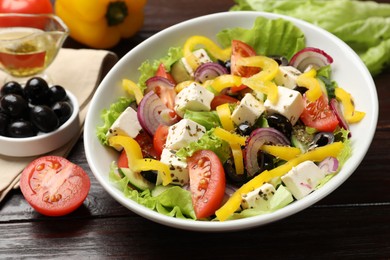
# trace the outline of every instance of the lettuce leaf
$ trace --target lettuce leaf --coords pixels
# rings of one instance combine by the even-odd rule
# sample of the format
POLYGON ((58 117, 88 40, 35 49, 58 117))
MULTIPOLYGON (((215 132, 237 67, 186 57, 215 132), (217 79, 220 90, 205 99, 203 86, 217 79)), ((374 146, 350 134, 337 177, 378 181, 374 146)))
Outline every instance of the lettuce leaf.
POLYGON ((185 119, 189 119, 203 126, 208 130, 212 129, 213 128, 221 126, 220 120, 218 115, 216 111, 196 111, 186 110, 184 116, 185 119))
POLYGON ((332 33, 348 44, 361 58, 373 76, 378 74, 390 65, 390 4, 384 3, 378 3, 371 1, 343 0, 293 0, 236 0, 236 4, 230 10, 234 11, 243 10, 252 10, 270 12, 286 15, 301 19, 316 25, 332 33))
POLYGON ((134 99, 126 97, 120 97, 117 102, 111 104, 109 109, 104 109, 101 113, 101 117, 103 121, 103 124, 97 127, 96 130, 96 134, 99 141, 104 145, 108 145, 108 141, 106 135, 107 132, 111 126, 119 116, 130 104, 130 103, 134 101, 134 99))
POLYGON ((297 52, 305 47, 305 37, 302 31, 291 22, 281 19, 272 20, 262 17, 258 17, 255 21, 254 25, 251 29, 239 28, 240 27, 221 30, 217 35, 218 40, 223 47, 227 47, 231 45, 231 40, 234 39, 240 40, 248 44, 254 48, 257 54, 269 56, 284 56, 289 59, 297 52))

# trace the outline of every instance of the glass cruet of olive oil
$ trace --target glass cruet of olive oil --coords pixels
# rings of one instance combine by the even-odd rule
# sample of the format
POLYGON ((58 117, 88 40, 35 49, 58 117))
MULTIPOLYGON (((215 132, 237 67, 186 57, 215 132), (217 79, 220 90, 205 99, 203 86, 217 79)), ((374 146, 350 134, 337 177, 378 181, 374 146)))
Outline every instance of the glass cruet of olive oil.
POLYGON ((51 76, 45 73, 46 68, 53 62, 69 33, 68 28, 60 18, 53 14, 28 14, 0 13, 0 70, 6 73, 4 82, 13 80, 22 83, 26 83, 27 79, 33 76, 39 76, 45 78, 48 82, 52 81, 51 76))

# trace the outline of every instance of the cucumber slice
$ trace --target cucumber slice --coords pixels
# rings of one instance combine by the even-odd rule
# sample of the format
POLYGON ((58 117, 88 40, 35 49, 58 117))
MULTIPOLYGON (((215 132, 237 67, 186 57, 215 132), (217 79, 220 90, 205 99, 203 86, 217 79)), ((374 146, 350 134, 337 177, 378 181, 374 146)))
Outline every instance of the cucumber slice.
POLYGON ((119 171, 126 176, 129 180, 130 184, 139 190, 141 190, 142 191, 147 189, 151 190, 154 188, 154 184, 151 183, 144 178, 140 173, 131 171, 129 168, 119 168, 119 171))
POLYGON ((300 149, 302 153, 306 153, 308 149, 308 146, 302 142, 298 140, 298 138, 294 135, 292 135, 291 138, 291 142, 292 146, 293 146, 300 149))
POLYGON ((186 69, 184 63, 183 65, 183 61, 180 59, 174 63, 171 68, 171 70, 170 72, 175 81, 178 83, 189 80, 191 80, 191 76, 186 69))

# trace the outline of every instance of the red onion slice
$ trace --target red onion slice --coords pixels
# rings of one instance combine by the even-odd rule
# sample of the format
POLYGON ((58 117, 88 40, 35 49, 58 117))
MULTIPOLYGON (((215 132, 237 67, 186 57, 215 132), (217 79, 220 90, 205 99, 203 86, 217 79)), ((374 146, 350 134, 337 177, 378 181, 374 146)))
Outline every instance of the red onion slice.
POLYGON ((260 165, 258 163, 258 153, 262 145, 267 144, 273 144, 290 145, 289 140, 279 131, 273 128, 269 127, 270 128, 260 128, 256 129, 252 132, 247 140, 245 151, 245 165, 247 172, 248 176, 252 177, 256 175, 261 169, 260 165))
POLYGON ((290 65, 296 68, 300 71, 303 72, 310 66, 314 66, 316 68, 322 68, 320 67, 326 66, 332 63, 333 61, 332 57, 322 50, 317 48, 309 47, 307 47, 298 52, 292 57, 290 61, 290 65))
POLYGON ((339 167, 339 161, 334 157, 328 157, 326 158, 318 164, 318 167, 322 170, 323 170, 325 174, 329 174, 336 173, 339 167))
POLYGON ((137 116, 139 121, 141 125, 149 134, 153 136, 157 129, 160 124, 169 124, 164 119, 162 115, 163 111, 169 110, 157 95, 154 91, 150 91, 144 96, 139 105, 137 112, 137 116))
POLYGON ((201 65, 195 70, 194 75, 195 81, 202 83, 206 82, 205 81, 213 79, 219 76, 224 74, 228 74, 228 70, 223 66, 220 64, 212 62, 208 62, 201 65))
POLYGON ((153 90, 154 91, 157 93, 159 91, 156 91, 156 87, 165 88, 174 88, 175 86, 176 85, 169 80, 163 77, 159 76, 155 76, 150 78, 145 82, 145 83, 147 87, 145 91, 145 93, 148 93, 153 90))
MULTIPOLYGON (((334 98, 332 98, 329 103, 331 108, 336 116, 339 122, 340 127, 344 128, 345 130, 349 130, 349 126, 344 117, 342 112, 338 101, 334 98)), ((351 133, 349 131, 348 137, 351 137, 351 133)))

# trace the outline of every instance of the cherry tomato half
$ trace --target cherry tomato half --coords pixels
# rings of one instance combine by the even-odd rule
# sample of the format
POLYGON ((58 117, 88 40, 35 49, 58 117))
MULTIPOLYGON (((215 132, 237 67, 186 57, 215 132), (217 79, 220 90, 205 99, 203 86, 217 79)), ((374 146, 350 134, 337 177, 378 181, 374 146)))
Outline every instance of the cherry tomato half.
POLYGON ((118 163, 117 163, 119 168, 129 168, 128 163, 128 161, 126 153, 124 149, 123 149, 118 159, 118 163))
POLYGON ((49 13, 53 13, 53 7, 50 0, 3 0, 1 1, 0 2, 0 13, 21 13, 32 14, 49 13))
POLYGON ((255 67, 250 67, 240 66, 236 64, 238 59, 242 58, 243 57, 247 57, 256 56, 256 51, 249 45, 241 41, 237 40, 232 40, 232 45, 231 66, 231 73, 238 76, 245 77, 249 77, 259 72, 260 70, 259 68, 255 67))
POLYGON ((211 104, 210 105, 212 110, 215 110, 217 106, 222 105, 220 104, 231 103, 238 103, 239 101, 239 100, 235 98, 228 95, 222 94, 218 94, 220 95, 215 96, 211 102, 211 104))
POLYGON ((199 150, 190 157, 188 159, 188 165, 190 180, 190 187, 193 205, 196 216, 199 219, 206 218, 214 214, 217 209, 221 206, 224 197, 226 184, 225 173, 222 164, 216 154, 209 150, 199 150))
POLYGON ((63 216, 77 209, 83 202, 87 196, 90 189, 90 180, 88 176, 82 168, 62 157, 56 156, 45 156, 34 160, 23 170, 20 181, 20 188, 26 200, 35 210, 44 215, 51 216, 63 216))
POLYGON ((133 139, 140 145, 142 152, 144 158, 150 158, 159 159, 159 156, 153 146, 153 138, 148 134, 144 131, 142 131, 133 139))
POLYGON ((301 115, 300 118, 305 125, 317 129, 318 131, 333 132, 339 123, 337 118, 333 111, 328 104, 327 98, 323 94, 320 98, 313 102, 307 100, 304 94, 304 100, 305 106, 304 110, 301 115))
POLYGON ((155 150, 160 157, 163 149, 164 149, 168 133, 169 129, 169 126, 160 124, 157 129, 155 134, 153 138, 153 145, 155 150))

